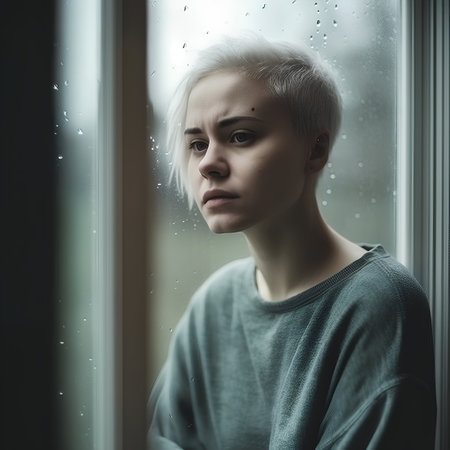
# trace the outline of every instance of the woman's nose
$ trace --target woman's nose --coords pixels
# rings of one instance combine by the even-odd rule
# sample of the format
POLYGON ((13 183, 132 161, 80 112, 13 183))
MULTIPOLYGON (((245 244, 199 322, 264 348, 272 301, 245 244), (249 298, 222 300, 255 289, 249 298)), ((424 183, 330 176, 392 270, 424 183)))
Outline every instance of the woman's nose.
POLYGON ((228 163, 226 159, 223 154, 223 150, 220 145, 216 144, 210 142, 210 143, 203 157, 200 162, 198 167, 199 171, 204 178, 219 177, 226 177, 229 173, 229 168, 228 163))

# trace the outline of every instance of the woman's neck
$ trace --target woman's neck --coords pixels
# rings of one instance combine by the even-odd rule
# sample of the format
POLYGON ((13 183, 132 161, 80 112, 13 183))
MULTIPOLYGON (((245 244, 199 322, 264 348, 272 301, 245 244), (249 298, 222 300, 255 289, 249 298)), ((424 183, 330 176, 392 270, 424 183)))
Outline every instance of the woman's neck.
POLYGON ((286 299, 306 290, 325 280, 362 256, 366 251, 342 237, 328 226, 321 216, 315 202, 306 215, 304 210, 297 213, 291 213, 289 217, 278 220, 270 225, 261 226, 257 229, 247 230, 245 234, 250 251, 254 258, 257 266, 256 280, 259 292, 262 298, 269 301, 278 301, 286 299))

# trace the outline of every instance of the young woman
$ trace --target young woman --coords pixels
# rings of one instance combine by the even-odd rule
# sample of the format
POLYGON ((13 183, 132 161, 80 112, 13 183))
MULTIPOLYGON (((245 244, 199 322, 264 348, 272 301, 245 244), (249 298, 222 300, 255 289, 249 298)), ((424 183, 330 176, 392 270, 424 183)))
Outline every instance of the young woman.
POLYGON ((435 398, 432 336, 427 299, 416 281, 380 246, 359 246, 345 239, 323 221, 314 195, 318 177, 327 160, 341 122, 341 100, 331 73, 319 57, 306 48, 254 39, 230 39, 203 52, 196 67, 186 76, 172 109, 169 143, 174 155, 174 169, 180 186, 196 204, 211 230, 216 233, 243 232, 252 257, 229 264, 209 278, 194 296, 174 335, 167 361, 152 391, 150 406, 152 418, 149 437, 151 449, 367 449, 434 449, 435 398))

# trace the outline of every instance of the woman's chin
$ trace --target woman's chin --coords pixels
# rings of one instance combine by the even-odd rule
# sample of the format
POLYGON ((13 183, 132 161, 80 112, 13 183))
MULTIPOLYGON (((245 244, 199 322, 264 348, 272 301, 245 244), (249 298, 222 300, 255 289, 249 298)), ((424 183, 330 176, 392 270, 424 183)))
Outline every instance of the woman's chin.
POLYGON ((242 222, 238 221, 227 220, 223 220, 223 218, 219 218, 215 217, 216 218, 210 218, 206 221, 209 228, 213 233, 217 234, 232 233, 240 232, 248 228, 242 222))

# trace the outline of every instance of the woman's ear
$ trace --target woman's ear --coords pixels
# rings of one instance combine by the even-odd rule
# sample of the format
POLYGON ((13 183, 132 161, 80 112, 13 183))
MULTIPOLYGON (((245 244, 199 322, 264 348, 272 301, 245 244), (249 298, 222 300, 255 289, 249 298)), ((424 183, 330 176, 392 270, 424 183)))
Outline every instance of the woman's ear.
POLYGON ((329 147, 330 141, 328 132, 324 132, 318 136, 315 136, 313 141, 311 144, 311 148, 307 162, 306 161, 308 172, 318 172, 324 167, 328 160, 330 148, 329 147))

